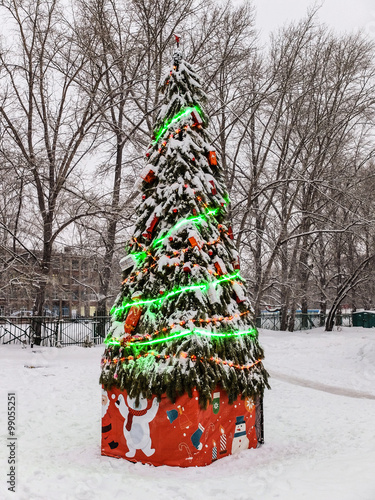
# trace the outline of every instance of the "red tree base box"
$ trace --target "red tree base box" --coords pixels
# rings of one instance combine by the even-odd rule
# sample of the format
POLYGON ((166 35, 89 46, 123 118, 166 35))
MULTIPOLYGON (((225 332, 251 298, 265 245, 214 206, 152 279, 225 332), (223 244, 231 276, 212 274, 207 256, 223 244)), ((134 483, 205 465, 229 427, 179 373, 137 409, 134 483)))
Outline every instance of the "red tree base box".
POLYGON ((232 404, 228 404, 228 398, 225 392, 219 388, 212 394, 213 402, 205 411, 199 407, 197 391, 193 391, 193 397, 189 398, 187 394, 178 398, 174 404, 164 395, 159 403, 155 397, 150 400, 141 399, 137 408, 133 399, 129 398, 126 392, 114 387, 110 391, 102 390, 102 442, 101 451, 102 455, 126 459, 130 461, 151 464, 155 466, 164 465, 185 467, 209 465, 216 460, 249 448, 255 448, 263 442, 263 422, 262 399, 247 398, 243 400, 239 398, 232 404))

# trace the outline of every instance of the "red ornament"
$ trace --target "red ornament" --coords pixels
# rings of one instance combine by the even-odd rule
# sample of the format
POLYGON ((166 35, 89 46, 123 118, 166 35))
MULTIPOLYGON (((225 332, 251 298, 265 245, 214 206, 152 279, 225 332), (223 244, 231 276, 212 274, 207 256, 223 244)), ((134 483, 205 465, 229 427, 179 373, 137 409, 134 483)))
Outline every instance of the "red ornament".
POLYGON ((143 307, 134 305, 130 309, 126 319, 124 327, 125 333, 130 334, 131 334, 137 325, 139 321, 142 312, 142 308, 143 307))
POLYGON ((188 239, 190 243, 192 246, 193 247, 197 246, 198 248, 198 244, 195 238, 196 237, 191 237, 188 239))
POLYGON ((211 151, 208 153, 208 157, 207 157, 209 165, 212 166, 217 166, 217 162, 216 153, 215 151, 211 151))
POLYGON ((240 304, 244 302, 245 302, 246 298, 240 299, 236 293, 234 291, 234 295, 237 303, 240 304))
POLYGON ((149 157, 150 155, 150 153, 148 151, 146 154, 146 157, 149 157))
POLYGON ((184 264, 183 271, 187 273, 191 273, 191 268, 189 263, 185 263, 187 264, 184 264))
POLYGON ((228 234, 229 238, 233 240, 234 238, 233 231, 231 226, 229 226, 228 229, 228 234))
POLYGON ((173 213, 177 213, 178 211, 179 210, 175 208, 174 210, 173 208, 173 213))
POLYGON ((159 220, 159 217, 155 216, 154 217, 150 225, 147 229, 148 234, 149 233, 152 233, 155 227, 159 220))
POLYGON ((213 251, 211 250, 210 249, 208 253, 211 257, 213 255, 213 251))
POLYGON ((196 209, 194 207, 193 211, 193 215, 196 215, 197 213, 196 209))
POLYGON ((195 157, 192 157, 192 161, 194 162, 195 161, 195 157))
POLYGON ((220 276, 224 274, 219 263, 220 262, 215 262, 214 265, 216 269, 217 272, 220 276))
POLYGON ((126 333, 121 339, 120 341, 120 345, 123 346, 131 339, 131 335, 126 333))
POLYGON ((192 111, 191 115, 194 122, 194 125, 199 125, 203 123, 202 119, 199 113, 195 110, 193 111, 192 111))
POLYGON ((217 192, 214 181, 210 180, 212 181, 209 181, 210 183, 213 187, 211 189, 212 195, 216 195, 217 193, 217 192))
POLYGON ((169 239, 169 241, 173 241, 173 237, 170 236, 169 239))
POLYGON ((233 269, 238 270, 240 269, 240 264, 239 257, 237 257, 237 259, 232 262, 233 268, 233 269))
POLYGON ((153 170, 149 170, 149 171, 143 178, 143 180, 147 183, 152 183, 155 179, 155 172, 153 170))

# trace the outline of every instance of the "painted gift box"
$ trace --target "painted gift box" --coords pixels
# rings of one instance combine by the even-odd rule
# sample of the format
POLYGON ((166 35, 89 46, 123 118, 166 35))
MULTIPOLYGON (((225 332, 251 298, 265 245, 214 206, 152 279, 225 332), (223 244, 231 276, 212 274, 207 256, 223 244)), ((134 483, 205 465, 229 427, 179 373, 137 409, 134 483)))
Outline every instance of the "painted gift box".
POLYGON ((263 421, 262 398, 258 397, 255 401, 251 398, 238 399, 230 405, 226 393, 219 388, 212 394, 213 398, 212 404, 203 410, 199 407, 198 394, 194 389, 191 399, 186 393, 178 398, 174 404, 164 395, 159 403, 155 397, 150 400, 140 399, 139 405, 135 406, 135 400, 128 397, 127 392, 114 387, 107 391, 102 388, 102 455, 126 459, 133 462, 141 462, 157 466, 164 465, 187 467, 208 465, 220 458, 251 448, 255 448, 263 443, 263 421))

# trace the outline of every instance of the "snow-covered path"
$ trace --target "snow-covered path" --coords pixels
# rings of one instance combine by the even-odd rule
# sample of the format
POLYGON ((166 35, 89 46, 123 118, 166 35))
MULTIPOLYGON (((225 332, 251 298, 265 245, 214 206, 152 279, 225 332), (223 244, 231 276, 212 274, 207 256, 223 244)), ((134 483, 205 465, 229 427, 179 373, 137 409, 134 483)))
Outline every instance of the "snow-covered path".
POLYGON ((281 373, 273 371, 270 371, 270 376, 274 379, 283 381, 291 384, 298 385, 303 387, 321 391, 326 392, 337 395, 354 398, 363 399, 370 399, 375 400, 375 395, 366 392, 331 386, 322 383, 310 381, 299 377, 294 377, 281 373))
POLYGON ((0 391, 0 497, 27 500, 92 500, 106 498, 141 500, 203 500, 207 499, 260 500, 375 500, 375 332, 359 328, 348 328, 341 332, 325 333, 320 330, 293 333, 261 331, 261 341, 266 351, 266 367, 275 375, 271 380, 272 390, 266 393, 264 408, 265 414, 265 445, 257 450, 249 450, 218 461, 208 467, 186 469, 163 467, 156 468, 100 456, 100 411, 99 362, 103 347, 88 349, 79 347, 22 349, 18 346, 0 346, 0 376, 2 381, 0 391), (6 489, 7 458, 6 399, 9 391, 15 391, 17 396, 17 493, 8 495, 6 489))

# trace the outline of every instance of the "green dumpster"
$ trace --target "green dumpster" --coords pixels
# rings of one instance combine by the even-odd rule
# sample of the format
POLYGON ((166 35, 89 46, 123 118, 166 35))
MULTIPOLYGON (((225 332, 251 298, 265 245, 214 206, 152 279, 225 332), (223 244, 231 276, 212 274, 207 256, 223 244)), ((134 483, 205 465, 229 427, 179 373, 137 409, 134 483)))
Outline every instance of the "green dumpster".
POLYGON ((358 312, 353 312, 352 314, 352 318, 353 326, 363 327, 366 328, 370 328, 375 327, 375 311, 362 311, 358 312))

